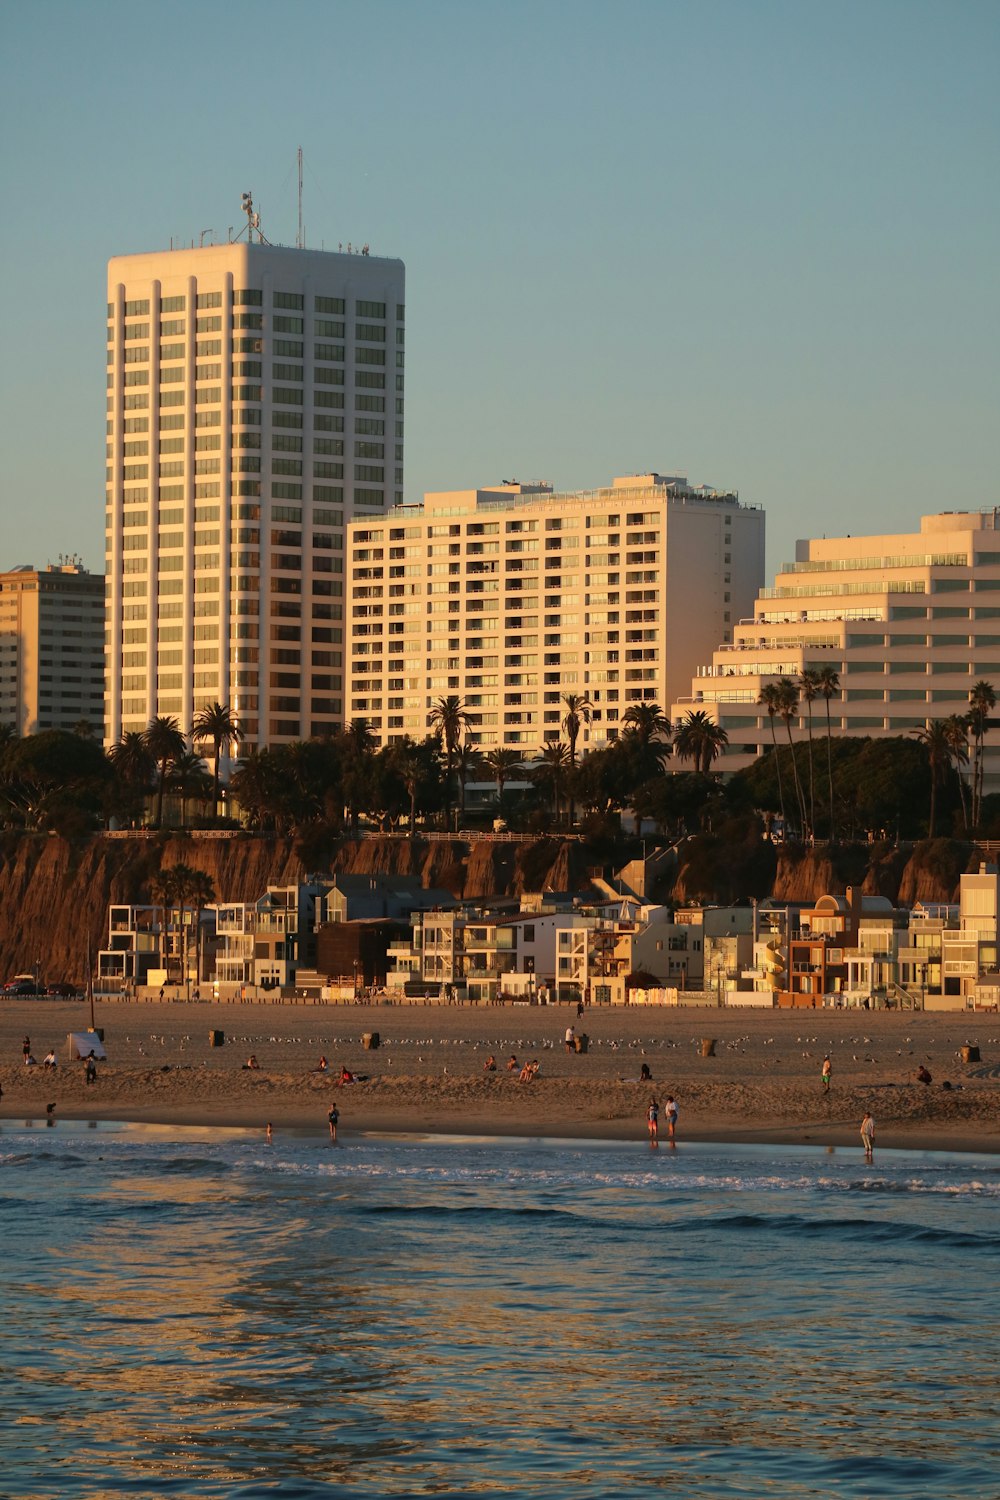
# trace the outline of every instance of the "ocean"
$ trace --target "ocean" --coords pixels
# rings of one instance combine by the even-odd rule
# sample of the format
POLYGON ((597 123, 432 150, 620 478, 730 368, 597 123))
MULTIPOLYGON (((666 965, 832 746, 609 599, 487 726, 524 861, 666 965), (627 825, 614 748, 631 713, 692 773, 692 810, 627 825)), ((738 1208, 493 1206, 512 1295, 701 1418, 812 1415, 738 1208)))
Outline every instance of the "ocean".
POLYGON ((1000 1262, 1000 1158, 924 1153, 809 1148, 431 1138, 345 1137, 279 1131, 272 1145, 246 1131, 40 1122, 0 1127, 0 1229, 2 1253, 2 1496, 57 1497, 543 1496, 815 1497, 991 1497, 999 1495, 996 1286, 1000 1262))

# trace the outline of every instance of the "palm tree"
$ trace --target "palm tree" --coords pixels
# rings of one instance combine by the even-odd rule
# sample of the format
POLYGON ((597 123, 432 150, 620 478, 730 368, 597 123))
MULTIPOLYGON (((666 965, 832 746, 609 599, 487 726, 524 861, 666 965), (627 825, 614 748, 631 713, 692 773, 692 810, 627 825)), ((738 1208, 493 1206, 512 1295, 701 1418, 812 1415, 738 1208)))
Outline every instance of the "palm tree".
POLYGON ((146 749, 159 769, 155 824, 158 829, 162 826, 162 813, 164 790, 168 767, 186 753, 186 744, 175 717, 155 716, 143 734, 146 749))
POLYGON ((568 774, 573 770, 568 748, 562 741, 550 741, 543 746, 539 760, 533 767, 529 774, 531 779, 536 785, 547 786, 551 792, 554 824, 558 824, 560 815, 562 787, 568 774))
POLYGON ((151 899, 160 911, 159 936, 160 968, 166 971, 166 945, 168 921, 168 915, 173 899, 174 891, 173 870, 169 869, 162 869, 150 878, 149 886, 151 899))
POLYGON ((810 834, 815 838, 815 802, 812 723, 812 704, 820 692, 817 668, 805 667, 799 676, 798 687, 802 697, 807 706, 809 798, 810 834))
POLYGON ((342 753, 341 779, 343 796, 352 837, 358 836, 360 810, 365 806, 374 754, 377 747, 377 738, 365 718, 355 718, 339 733, 338 740, 342 753))
POLYGON ((122 738, 107 751, 108 758, 121 785, 137 797, 148 792, 156 765, 146 743, 145 736, 140 732, 126 732, 122 738))
POLYGON ((674 751, 681 760, 692 760, 695 771, 710 772, 712 763, 721 753, 728 741, 728 735, 724 728, 716 723, 704 710, 693 710, 688 712, 676 727, 674 738, 674 751))
POLYGON ((192 733, 193 740, 197 743, 211 742, 213 749, 213 817, 218 817, 220 760, 223 753, 228 754, 232 747, 239 744, 245 738, 244 731, 229 705, 223 705, 216 701, 201 710, 195 717, 192 733))
POLYGON ((562 721, 562 727, 566 733, 569 743, 569 754, 571 767, 576 765, 576 745, 580 730, 584 723, 589 723, 593 706, 587 695, 571 694, 563 694, 562 701, 566 708, 566 714, 562 721))
POLYGON ((776 736, 775 719, 779 711, 781 693, 777 683, 768 683, 761 688, 758 700, 759 705, 766 707, 770 721, 782 824, 782 841, 787 840, 787 827, 780 762, 776 736))
POLYGON ((797 804, 799 811, 803 835, 805 835, 807 822, 804 798, 798 772, 797 760, 791 730, 791 719, 797 717, 799 696, 797 687, 794 681, 787 677, 781 677, 778 682, 778 711, 785 724, 790 750, 797 804))
POLYGON ((212 878, 207 872, 200 870, 193 870, 188 889, 188 894, 193 906, 196 947, 196 986, 200 986, 203 968, 202 954, 201 916, 205 907, 216 901, 216 892, 212 878))
POLYGON ((469 716, 463 700, 455 695, 435 700, 428 714, 427 724, 442 740, 445 748, 446 770, 445 802, 446 808, 446 825, 451 826, 451 782, 456 752, 463 731, 469 724, 469 716))
POLYGON ((938 786, 944 783, 946 773, 951 764, 950 738, 947 721, 938 719, 927 722, 924 728, 911 730, 912 735, 925 746, 927 752, 931 779, 931 788, 928 833, 928 838, 933 839, 935 835, 936 794, 938 786))
POLYGON ((965 792, 965 778, 962 770, 969 765, 969 722, 967 716, 954 714, 945 719, 950 759, 956 770, 958 781, 963 820, 963 828, 967 833, 969 826, 969 818, 965 792))
POLYGON ((662 740, 669 744, 672 733, 672 727, 669 719, 656 702, 640 702, 629 706, 621 721, 627 732, 632 733, 644 744, 648 744, 657 739, 662 740))
POLYGON ((179 792, 181 799, 181 828, 186 827, 187 802, 192 791, 202 802, 207 795, 210 783, 203 759, 192 753, 185 753, 173 762, 169 777, 170 785, 179 792))
POLYGON ((984 747, 985 735, 989 725, 989 715, 996 705, 996 695, 991 683, 981 679, 975 683, 969 694, 970 709, 969 720, 973 735, 972 813, 971 817, 973 832, 977 830, 980 822, 984 777, 984 747))
POLYGON ((189 977, 188 956, 188 926, 185 921, 188 903, 191 899, 198 884, 199 872, 184 863, 178 863, 168 869, 170 899, 178 914, 178 926, 181 936, 181 968, 182 982, 186 983, 189 977))
POLYGON ((830 706, 831 698, 841 693, 839 674, 832 666, 824 665, 817 669, 817 685, 825 701, 827 729, 828 790, 829 794, 829 839, 835 843, 833 776, 832 771, 832 736, 830 706))
POLYGON ((523 764, 522 758, 517 750, 501 747, 490 750, 483 758, 484 764, 493 775, 497 789, 498 813, 503 817, 503 799, 504 787, 512 772, 523 764))
POLYGON ((467 783, 470 777, 475 777, 480 773, 483 762, 483 757, 477 746, 466 739, 458 748, 455 755, 455 765, 459 787, 459 824, 464 825, 467 783))

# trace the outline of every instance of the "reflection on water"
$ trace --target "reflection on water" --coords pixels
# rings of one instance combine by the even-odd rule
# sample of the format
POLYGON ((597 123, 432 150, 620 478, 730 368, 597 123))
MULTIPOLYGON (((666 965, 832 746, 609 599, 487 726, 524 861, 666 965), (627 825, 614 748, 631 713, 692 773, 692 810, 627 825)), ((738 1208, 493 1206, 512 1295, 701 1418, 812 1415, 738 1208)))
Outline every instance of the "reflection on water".
POLYGON ((979 1291, 997 1272, 999 1173, 989 1160, 885 1157, 867 1169, 853 1155, 696 1148, 670 1155, 620 1146, 545 1147, 365 1141, 338 1148, 307 1137, 265 1148, 255 1135, 61 1129, 0 1132, 0 1221, 5 1245, 5 1413, 23 1432, 10 1493, 256 1495, 275 1485, 296 1495, 464 1494, 641 1495, 656 1487, 683 1496, 993 1496, 990 1419, 995 1419, 992 1310, 979 1291))

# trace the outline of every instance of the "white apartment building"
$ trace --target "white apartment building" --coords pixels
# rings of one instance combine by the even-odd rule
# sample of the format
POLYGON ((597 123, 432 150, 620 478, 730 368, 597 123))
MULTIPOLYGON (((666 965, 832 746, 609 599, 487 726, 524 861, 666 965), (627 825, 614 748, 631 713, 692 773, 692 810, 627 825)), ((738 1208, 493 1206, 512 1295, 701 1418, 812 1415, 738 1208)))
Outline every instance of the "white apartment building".
POLYGON ((402 500, 405 276, 401 260, 242 243, 118 257, 109 262, 107 322, 107 744, 146 725, 153 715, 173 715, 186 732, 199 708, 218 699, 237 713, 251 745, 262 746, 328 732, 343 721, 343 550, 345 517, 381 513, 402 500))
POLYGON ((101 733, 104 715, 104 576, 91 574, 74 560, 36 569, 26 564, 0 573, 0 724, 10 727, 21 737, 52 729, 71 730, 87 722, 95 734, 101 733))
MULTIPOLYGON (((833 735, 902 736, 932 720, 967 712, 970 687, 981 678, 993 682, 1000 697, 1000 511, 924 515, 918 533, 814 539, 797 543, 797 560, 782 567, 773 587, 761 590, 752 609, 697 670, 686 693, 670 701, 674 721, 692 709, 703 709, 727 730, 730 745, 718 765, 723 771, 739 770, 772 747, 770 720, 758 703, 762 687, 784 676, 797 679, 805 667, 830 667, 839 674, 840 692, 829 702, 833 735)), ((986 739, 986 781, 1000 777, 1000 747, 986 739)), ((825 734, 827 705, 821 696, 812 705, 814 733, 825 734)), ((792 720, 793 737, 802 739, 808 732, 807 707, 800 701, 798 721, 792 720)))
POLYGON ((530 752, 563 736, 564 694, 585 695, 594 707, 578 741, 580 751, 614 740, 628 706, 645 700, 667 707, 720 639, 731 640, 734 623, 749 610, 763 578, 764 513, 731 493, 689 486, 687 479, 650 473, 620 478, 599 491, 555 494, 549 485, 508 483, 485 489, 426 494, 423 505, 398 506, 379 520, 356 518, 348 528, 348 612, 349 648, 346 718, 365 718, 382 744, 428 733, 428 712, 437 698, 458 695, 470 716, 469 740, 485 749, 504 746, 530 752))

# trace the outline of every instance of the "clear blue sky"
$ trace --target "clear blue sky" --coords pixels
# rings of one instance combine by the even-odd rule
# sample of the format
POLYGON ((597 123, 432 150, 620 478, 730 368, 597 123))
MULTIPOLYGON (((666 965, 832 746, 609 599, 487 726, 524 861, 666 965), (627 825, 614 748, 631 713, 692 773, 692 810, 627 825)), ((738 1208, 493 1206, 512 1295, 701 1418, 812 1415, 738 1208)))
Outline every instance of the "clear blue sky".
POLYGON ((364 242, 408 265, 406 497, 515 476, 590 487, 639 468, 686 472, 693 481, 732 486, 767 510, 771 566, 791 555, 796 536, 913 528, 921 512, 997 503, 1000 7, 991 0, 796 0, 492 0, 389 0, 155 4, 10 0, 0 15, 0 135, 3 145, 0 567, 75 550, 95 569, 102 561, 105 261, 113 254, 156 249, 238 224, 241 191, 253 190, 270 240, 295 243, 297 146, 304 146, 306 243, 364 242))

